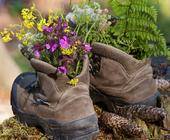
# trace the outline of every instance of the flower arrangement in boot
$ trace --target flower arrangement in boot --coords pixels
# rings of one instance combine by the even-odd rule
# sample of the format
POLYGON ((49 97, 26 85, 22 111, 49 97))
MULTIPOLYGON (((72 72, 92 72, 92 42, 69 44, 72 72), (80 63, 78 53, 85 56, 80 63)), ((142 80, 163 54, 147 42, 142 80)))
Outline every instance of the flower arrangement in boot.
POLYGON ((98 134, 98 122, 92 101, 89 95, 89 85, 90 81, 89 74, 89 59, 88 55, 91 50, 91 46, 80 39, 74 31, 72 31, 65 18, 52 13, 50 13, 47 19, 42 17, 34 5, 29 9, 23 9, 21 13, 23 21, 20 25, 13 25, 1 32, 2 38, 6 43, 16 37, 20 41, 21 52, 27 51, 26 53, 30 62, 36 73, 25 73, 18 76, 13 84, 11 94, 11 103, 13 112, 20 121, 21 122, 30 126, 36 126, 42 128, 44 132, 55 140, 62 139, 71 139, 75 140, 80 139, 91 139, 98 134))
POLYGON ((63 16, 59 16, 54 13, 50 12, 48 18, 43 18, 34 5, 29 9, 23 9, 21 13, 23 21, 20 25, 10 25, 9 28, 5 28, 1 33, 2 39, 4 42, 8 42, 15 38, 20 42, 19 46, 21 47, 21 51, 25 46, 27 48, 34 58, 39 59, 48 63, 56 67, 56 75, 63 74, 68 76, 71 81, 67 81, 72 85, 76 85, 79 79, 73 79, 81 72, 82 68, 82 63, 85 55, 89 54, 91 50, 90 44, 85 43, 77 36, 76 32, 72 31, 67 21, 63 16))

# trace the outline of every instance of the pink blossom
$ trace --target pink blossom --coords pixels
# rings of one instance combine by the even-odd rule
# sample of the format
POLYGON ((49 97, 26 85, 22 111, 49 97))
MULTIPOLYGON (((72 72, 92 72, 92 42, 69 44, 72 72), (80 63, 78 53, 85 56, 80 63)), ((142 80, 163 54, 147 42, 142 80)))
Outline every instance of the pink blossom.
POLYGON ((90 52, 92 50, 92 46, 91 48, 90 44, 86 44, 85 43, 84 48, 86 52, 90 52))
POLYGON ((67 74, 67 70, 65 66, 59 66, 61 67, 57 67, 59 68, 57 69, 59 73, 63 74, 67 74))
POLYGON ((61 40, 60 38, 60 42, 59 40, 61 47, 61 48, 66 49, 70 47, 68 46, 70 46, 68 42, 68 39, 65 35, 61 40))
POLYGON ((39 59, 40 57, 40 53, 37 49, 35 52, 34 50, 34 54, 35 58, 39 59))

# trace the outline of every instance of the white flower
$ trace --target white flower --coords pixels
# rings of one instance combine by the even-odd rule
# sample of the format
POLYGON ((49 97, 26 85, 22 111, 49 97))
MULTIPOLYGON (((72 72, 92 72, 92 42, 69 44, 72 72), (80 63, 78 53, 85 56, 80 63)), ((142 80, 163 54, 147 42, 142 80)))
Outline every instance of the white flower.
POLYGON ((18 49, 21 50, 24 46, 20 43, 18 45, 18 49))
POLYGON ((95 9, 101 9, 101 7, 99 3, 95 2, 94 1, 94 5, 95 9))
POLYGON ((75 23, 75 15, 72 13, 68 13, 66 17, 66 20, 71 21, 71 22, 75 23))
POLYGON ((88 5, 84 5, 83 9, 87 9, 92 8, 88 5))
POLYGON ((89 8, 85 10, 86 14, 90 15, 94 15, 95 13, 94 14, 94 9, 90 8, 89 8))

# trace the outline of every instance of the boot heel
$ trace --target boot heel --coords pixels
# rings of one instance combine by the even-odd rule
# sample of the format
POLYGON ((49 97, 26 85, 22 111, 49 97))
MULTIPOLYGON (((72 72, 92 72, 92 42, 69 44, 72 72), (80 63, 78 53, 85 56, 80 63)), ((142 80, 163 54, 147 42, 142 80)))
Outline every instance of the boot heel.
POLYGON ((19 111, 13 106, 12 108, 13 112, 17 119, 18 120, 22 123, 27 125, 31 127, 33 127, 37 126, 38 128, 38 122, 37 122, 35 117, 33 116, 31 116, 27 114, 25 114, 19 111))
POLYGON ((98 121, 98 120, 95 114, 88 117, 78 120, 72 122, 64 123, 59 123, 54 121, 49 123, 51 130, 50 132, 45 132, 48 134, 54 136, 54 140, 93 140, 94 136, 95 138, 99 132, 98 121))
POLYGON ((74 137, 64 136, 58 136, 53 138, 53 140, 94 140, 97 136, 99 132, 97 131, 93 133, 85 136, 80 137, 76 137, 72 138, 74 137))
POLYGON ((110 100, 109 101, 109 97, 101 92, 92 85, 90 85, 90 96, 94 104, 100 106, 98 107, 102 107, 105 111, 106 110, 110 112, 113 112, 114 111, 116 107, 114 103, 110 100))

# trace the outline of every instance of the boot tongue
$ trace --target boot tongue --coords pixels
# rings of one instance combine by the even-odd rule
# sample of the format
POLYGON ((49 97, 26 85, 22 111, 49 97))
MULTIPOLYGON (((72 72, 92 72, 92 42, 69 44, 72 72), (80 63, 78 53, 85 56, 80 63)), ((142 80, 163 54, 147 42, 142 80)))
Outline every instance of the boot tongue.
POLYGON ((69 84, 66 84, 71 80, 67 77, 69 76, 63 75, 59 75, 61 76, 58 76, 56 80, 56 84, 58 88, 61 92, 64 92, 69 86, 69 84))
POLYGON ((63 93, 63 91, 65 91, 69 85, 66 83, 70 80, 69 79, 66 75, 53 76, 55 75, 49 75, 39 72, 37 72, 39 83, 40 89, 41 87, 42 94, 46 97, 47 101, 51 103, 56 102, 59 100, 63 93))
POLYGON ((131 74, 142 67, 142 66, 146 64, 146 62, 144 61, 138 60, 134 58, 130 55, 116 48, 105 44, 99 43, 93 43, 93 51, 92 49, 93 53, 94 53, 102 57, 105 57, 113 60, 121 64, 129 74, 131 74))
POLYGON ((55 74, 57 69, 57 68, 50 64, 48 64, 48 63, 41 60, 36 59, 32 58, 30 61, 30 62, 32 66, 36 71, 41 72, 48 75, 53 74, 55 74))

